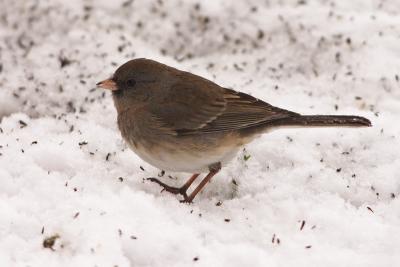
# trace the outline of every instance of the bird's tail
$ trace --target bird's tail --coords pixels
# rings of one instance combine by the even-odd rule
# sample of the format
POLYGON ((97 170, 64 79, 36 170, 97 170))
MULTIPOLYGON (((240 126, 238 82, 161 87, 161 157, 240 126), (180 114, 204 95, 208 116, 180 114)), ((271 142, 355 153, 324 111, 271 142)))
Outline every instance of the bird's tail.
POLYGON ((267 126, 288 126, 321 127, 371 127, 371 121, 363 117, 358 116, 338 115, 302 115, 300 116, 296 116, 284 118, 272 121, 267 126))

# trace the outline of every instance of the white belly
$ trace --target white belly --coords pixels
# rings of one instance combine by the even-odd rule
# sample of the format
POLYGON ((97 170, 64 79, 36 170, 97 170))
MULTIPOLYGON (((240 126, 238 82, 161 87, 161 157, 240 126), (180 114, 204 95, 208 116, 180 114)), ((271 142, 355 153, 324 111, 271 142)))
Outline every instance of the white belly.
POLYGON ((240 147, 223 147, 211 152, 192 152, 188 153, 187 151, 175 151, 175 153, 170 153, 166 150, 155 152, 146 150, 141 146, 139 145, 136 147, 131 146, 131 149, 142 159, 157 168, 164 170, 178 172, 198 173, 210 171, 208 167, 212 164, 220 162, 223 166, 233 159, 240 147))

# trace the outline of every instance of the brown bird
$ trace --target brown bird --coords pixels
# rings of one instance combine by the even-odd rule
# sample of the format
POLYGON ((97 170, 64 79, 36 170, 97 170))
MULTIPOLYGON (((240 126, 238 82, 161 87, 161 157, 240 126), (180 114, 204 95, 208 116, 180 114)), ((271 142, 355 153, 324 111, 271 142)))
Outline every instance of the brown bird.
POLYGON ((181 172, 188 172, 193 174, 182 187, 172 187, 154 178, 147 178, 163 187, 166 191, 184 196, 183 202, 192 202, 195 197, 218 171, 231 160, 239 149, 259 135, 279 127, 297 126, 302 127, 349 126, 357 127, 371 126, 370 120, 357 116, 321 115, 303 115, 290 111, 275 107, 261 100, 246 94, 222 87, 206 79, 188 72, 182 71, 149 59, 134 59, 124 64, 117 69, 112 78, 99 82, 96 86, 111 90, 118 115, 118 125, 123 138, 137 155, 150 164, 160 169, 181 172), (202 172, 209 172, 189 196, 187 191, 191 185, 202 172))

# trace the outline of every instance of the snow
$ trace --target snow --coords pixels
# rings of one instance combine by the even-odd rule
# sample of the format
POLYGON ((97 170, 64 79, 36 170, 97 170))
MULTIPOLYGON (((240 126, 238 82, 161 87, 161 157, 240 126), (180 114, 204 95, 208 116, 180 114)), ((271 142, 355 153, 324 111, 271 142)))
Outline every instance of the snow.
MULTIPOLYGON (((294 1, 284 0, 231 2, 227 1, 90 1, 18 1, 4 0, 0 6, 0 266, 300 266, 397 266, 400 261, 400 160, 398 156, 400 127, 397 121, 400 115, 400 52, 399 1, 356 0, 350 1, 294 1), (355 114, 370 118, 374 127, 355 129, 288 129, 274 131, 255 140, 219 173, 191 205, 178 203, 179 197, 161 191, 160 187, 143 179, 157 176, 161 172, 140 160, 123 142, 116 126, 116 114, 110 94, 95 88, 95 83, 111 75, 118 66, 135 57, 147 57, 201 75, 218 83, 256 96, 274 105, 306 114, 355 114), (56 242, 45 247, 43 242, 52 236, 56 242)), ((190 174, 167 173, 160 179, 172 185, 181 185, 190 174)))

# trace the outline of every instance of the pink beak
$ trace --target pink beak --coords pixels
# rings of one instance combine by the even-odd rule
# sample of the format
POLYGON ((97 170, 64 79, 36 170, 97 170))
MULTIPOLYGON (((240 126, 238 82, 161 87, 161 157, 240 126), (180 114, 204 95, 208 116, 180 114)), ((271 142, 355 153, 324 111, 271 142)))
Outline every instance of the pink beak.
POLYGON ((108 79, 103 81, 102 81, 96 84, 97 86, 101 88, 106 89, 113 91, 118 90, 117 85, 114 80, 110 79, 108 79))

